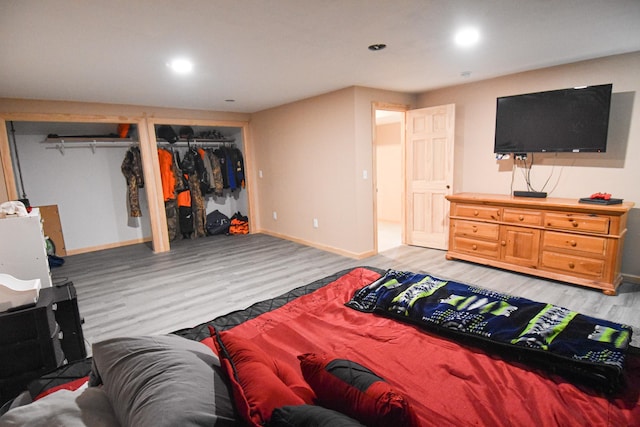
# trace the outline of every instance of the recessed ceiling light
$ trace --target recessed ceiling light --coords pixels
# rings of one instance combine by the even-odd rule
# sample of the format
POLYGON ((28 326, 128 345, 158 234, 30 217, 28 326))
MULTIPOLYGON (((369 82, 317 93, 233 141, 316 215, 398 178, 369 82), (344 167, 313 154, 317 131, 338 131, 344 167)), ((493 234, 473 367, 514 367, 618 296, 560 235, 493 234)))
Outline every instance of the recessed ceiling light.
POLYGON ((368 45, 368 49, 372 51, 379 51, 384 49, 387 47, 386 44, 373 44, 369 46, 368 45))
POLYGON ((171 69, 177 73, 182 74, 186 74, 192 71, 193 67, 193 63, 186 59, 176 59, 167 64, 171 69))
POLYGON ((468 47, 477 44, 480 38, 480 35, 477 29, 473 28, 466 28, 457 32, 454 39, 457 45, 464 47, 468 47))

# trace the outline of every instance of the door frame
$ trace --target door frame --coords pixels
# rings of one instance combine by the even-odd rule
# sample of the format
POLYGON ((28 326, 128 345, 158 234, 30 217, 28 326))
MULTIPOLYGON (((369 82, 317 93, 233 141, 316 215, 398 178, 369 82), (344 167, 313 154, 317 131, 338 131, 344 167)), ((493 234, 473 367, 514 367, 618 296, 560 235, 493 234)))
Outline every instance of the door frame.
POLYGON ((406 220, 405 203, 406 192, 405 165, 405 141, 406 117, 405 113, 411 108, 409 105, 392 103, 378 102, 374 101, 372 104, 372 138, 371 142, 372 154, 372 174, 373 204, 373 224, 374 252, 378 255, 378 216, 377 212, 378 203, 377 180, 377 150, 376 111, 380 110, 401 112, 400 134, 401 156, 401 174, 402 178, 401 191, 401 240, 402 244, 406 244, 405 234, 406 236, 405 224, 406 220))

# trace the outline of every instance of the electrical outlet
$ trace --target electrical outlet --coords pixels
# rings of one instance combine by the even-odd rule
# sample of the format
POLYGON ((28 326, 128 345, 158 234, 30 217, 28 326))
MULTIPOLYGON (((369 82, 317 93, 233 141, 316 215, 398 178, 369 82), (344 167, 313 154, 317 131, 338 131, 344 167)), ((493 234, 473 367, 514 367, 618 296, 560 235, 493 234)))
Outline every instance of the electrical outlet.
POLYGON ((319 219, 315 218, 313 220, 313 226, 314 228, 318 228, 318 220, 319 219))
POLYGON ((275 211, 273 211, 273 219, 276 220, 277 220, 277 212, 275 211))
POLYGON ((259 178, 263 178, 263 171, 261 170, 259 170, 259 178))

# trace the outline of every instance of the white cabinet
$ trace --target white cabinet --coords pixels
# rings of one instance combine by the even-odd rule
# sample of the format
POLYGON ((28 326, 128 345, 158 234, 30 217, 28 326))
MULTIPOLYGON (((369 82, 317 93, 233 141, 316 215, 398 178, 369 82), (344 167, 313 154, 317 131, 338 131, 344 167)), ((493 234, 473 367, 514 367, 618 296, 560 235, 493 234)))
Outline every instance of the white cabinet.
POLYGON ((9 274, 21 280, 40 279, 42 288, 51 287, 52 284, 40 212, 38 208, 34 208, 27 217, 8 216, 0 219, 0 273, 9 274))

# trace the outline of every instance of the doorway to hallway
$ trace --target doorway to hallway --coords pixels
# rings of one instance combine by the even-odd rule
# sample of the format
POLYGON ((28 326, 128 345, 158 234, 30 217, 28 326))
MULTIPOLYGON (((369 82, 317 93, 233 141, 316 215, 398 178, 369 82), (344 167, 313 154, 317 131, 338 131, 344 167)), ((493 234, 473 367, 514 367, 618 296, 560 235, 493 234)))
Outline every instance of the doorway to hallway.
POLYGON ((382 252, 402 245, 403 178, 402 157, 402 144, 404 120, 404 112, 388 110, 376 109, 375 114, 375 139, 374 143, 376 164, 376 217, 377 251, 382 252))

